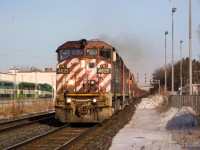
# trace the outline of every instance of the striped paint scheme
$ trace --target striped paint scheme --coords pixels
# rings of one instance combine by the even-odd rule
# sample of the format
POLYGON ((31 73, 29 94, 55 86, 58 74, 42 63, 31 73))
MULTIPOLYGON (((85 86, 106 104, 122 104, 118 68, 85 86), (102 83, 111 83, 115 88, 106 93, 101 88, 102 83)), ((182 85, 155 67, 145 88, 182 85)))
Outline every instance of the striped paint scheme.
POLYGON ((57 68, 59 68, 59 65, 63 65, 63 64, 67 65, 67 68, 69 68, 70 72, 69 74, 57 74, 57 92, 62 93, 63 91, 64 85, 66 85, 67 84, 69 80, 77 78, 76 79, 76 92, 81 92, 83 89, 83 84, 85 80, 85 82, 88 80, 94 80, 97 78, 99 78, 99 86, 98 84, 99 89, 96 91, 99 92, 100 88, 104 91, 106 92, 110 92, 111 88, 111 73, 109 74, 97 74, 97 68, 100 68, 100 65, 104 64, 108 64, 108 68, 112 69, 111 68, 111 64, 106 63, 104 60, 90 59, 85 59, 86 61, 86 66, 85 68, 81 68, 80 65, 80 59, 78 58, 73 58, 60 62, 62 63, 57 64, 57 68), (89 63, 93 62, 95 66, 93 68, 89 68, 89 63))

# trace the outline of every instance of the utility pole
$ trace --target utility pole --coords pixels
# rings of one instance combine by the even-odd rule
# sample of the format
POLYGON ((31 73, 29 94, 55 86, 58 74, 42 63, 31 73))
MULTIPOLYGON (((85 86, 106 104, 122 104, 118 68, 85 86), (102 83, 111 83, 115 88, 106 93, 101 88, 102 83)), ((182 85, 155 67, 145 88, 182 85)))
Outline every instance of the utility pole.
POLYGON ((167 92, 167 70, 166 72, 167 65, 166 65, 167 63, 166 58, 167 52, 166 48, 167 48, 166 44, 167 46, 166 41, 166 37, 168 33, 168 31, 165 31, 165 95, 167 92))
POLYGON ((174 94, 174 15, 173 15, 176 11, 176 8, 173 7, 172 9, 172 94, 174 94))
POLYGON ((181 39, 180 44, 180 95, 182 95, 182 45, 183 41, 181 39))
POLYGON ((192 0, 190 0, 189 3, 189 94, 192 95, 192 0))

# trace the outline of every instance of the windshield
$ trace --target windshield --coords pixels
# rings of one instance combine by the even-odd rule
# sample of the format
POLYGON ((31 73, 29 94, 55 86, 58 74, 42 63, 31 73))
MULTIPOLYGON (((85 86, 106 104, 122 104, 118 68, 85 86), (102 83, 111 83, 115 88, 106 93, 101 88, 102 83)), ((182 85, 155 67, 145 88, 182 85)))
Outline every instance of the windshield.
POLYGON ((98 54, 98 53, 97 49, 87 49, 86 51, 86 55, 89 56, 97 56, 98 54))
POLYGON ((106 59, 110 61, 111 53, 112 52, 108 49, 100 49, 100 56, 102 59, 106 59))
POLYGON ((71 52, 70 51, 69 49, 63 49, 65 50, 60 50, 60 59, 63 60, 69 57, 70 57, 71 52))
POLYGON ((83 49, 73 49, 72 51, 72 55, 75 56, 82 56, 83 54, 83 49))

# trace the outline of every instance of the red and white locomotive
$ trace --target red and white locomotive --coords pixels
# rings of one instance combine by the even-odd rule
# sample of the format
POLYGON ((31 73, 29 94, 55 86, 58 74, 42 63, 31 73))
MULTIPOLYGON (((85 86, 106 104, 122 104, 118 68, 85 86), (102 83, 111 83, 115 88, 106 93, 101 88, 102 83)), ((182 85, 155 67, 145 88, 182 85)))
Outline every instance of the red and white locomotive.
POLYGON ((79 41, 69 41, 58 47, 57 52, 58 56, 57 73, 57 92, 56 96, 55 107, 56 117, 62 122, 100 122, 111 117, 117 111, 124 108, 126 104, 130 103, 134 98, 138 88, 133 76, 133 75, 130 71, 125 65, 121 57, 119 56, 114 47, 102 41, 94 40, 90 41, 83 39, 79 41))

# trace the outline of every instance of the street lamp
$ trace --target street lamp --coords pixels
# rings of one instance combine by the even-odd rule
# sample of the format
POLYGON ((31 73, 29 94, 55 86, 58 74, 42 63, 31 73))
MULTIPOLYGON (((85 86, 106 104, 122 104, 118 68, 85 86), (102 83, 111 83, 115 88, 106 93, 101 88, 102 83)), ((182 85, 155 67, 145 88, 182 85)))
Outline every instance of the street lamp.
POLYGON ((189 94, 192 95, 192 0, 190 0, 189 3, 189 94))
POLYGON ((174 51, 174 15, 173 15, 176 11, 176 8, 173 7, 172 9, 172 94, 174 94, 174 53, 173 55, 174 51))
POLYGON ((167 78, 166 65, 166 47, 167 49, 166 44, 166 37, 168 33, 168 31, 165 31, 165 93, 166 95, 167 87, 167 78))
POLYGON ((183 41, 181 39, 180 44, 180 95, 182 95, 182 45, 183 41))

